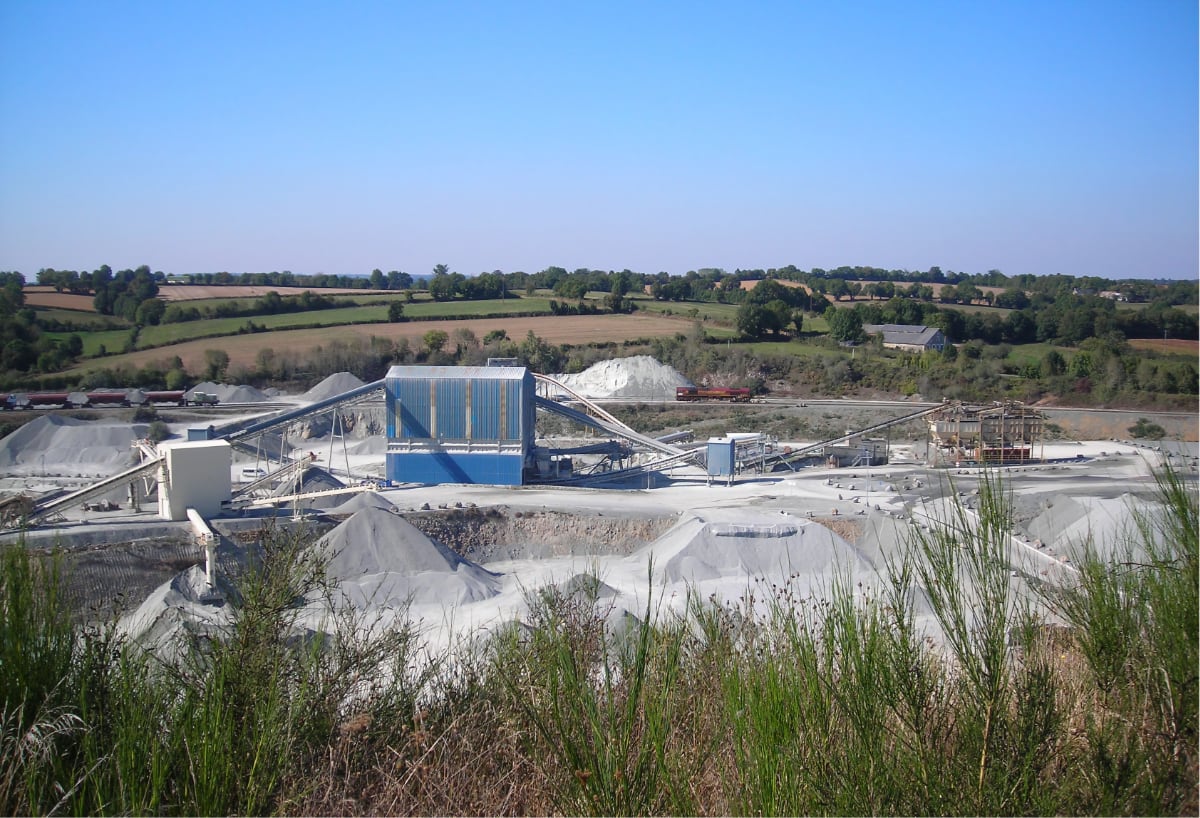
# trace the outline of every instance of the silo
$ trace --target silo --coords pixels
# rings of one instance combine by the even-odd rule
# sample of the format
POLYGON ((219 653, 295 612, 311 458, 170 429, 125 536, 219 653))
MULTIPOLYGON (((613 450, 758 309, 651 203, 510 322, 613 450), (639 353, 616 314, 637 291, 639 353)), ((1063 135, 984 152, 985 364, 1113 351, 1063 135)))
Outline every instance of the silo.
POLYGON ((432 484, 449 483, 472 483, 519 486, 532 445, 535 418, 533 374, 523 367, 474 367, 396 366, 390 369, 385 379, 388 445, 386 457, 386 476, 391 482, 432 484))

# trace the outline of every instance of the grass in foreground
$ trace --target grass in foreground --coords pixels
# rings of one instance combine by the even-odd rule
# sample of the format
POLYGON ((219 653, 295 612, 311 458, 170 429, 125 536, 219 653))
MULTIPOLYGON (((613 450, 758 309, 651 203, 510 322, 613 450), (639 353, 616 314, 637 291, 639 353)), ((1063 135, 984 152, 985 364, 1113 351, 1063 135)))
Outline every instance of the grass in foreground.
POLYGON ((228 627, 195 635, 179 662, 156 660, 105 630, 75 630, 56 591, 56 567, 9 546, 0 563, 0 691, 0 807, 9 813, 588 814, 1194 814, 1197 804, 1197 502, 1195 489, 1168 472, 1159 479, 1165 512, 1143 516, 1118 562, 1085 561, 1078 586, 1044 594, 1069 627, 1048 627, 1012 589, 1007 554, 1009 514, 1000 488, 985 489, 978 518, 963 509, 941 529, 914 540, 892 569, 890 582, 873 593, 840 580, 819 596, 798 597, 790 586, 756 589, 738 604, 692 598, 684 613, 656 616, 658 603, 647 602, 639 617, 608 615, 596 580, 534 596, 528 620, 455 655, 422 660, 416 629, 404 623, 364 637, 366 623, 346 614, 330 623, 330 637, 304 636, 297 628, 297 598, 320 592, 322 570, 298 541, 278 544, 243 579, 228 627), (926 639, 929 622, 941 639, 926 639))

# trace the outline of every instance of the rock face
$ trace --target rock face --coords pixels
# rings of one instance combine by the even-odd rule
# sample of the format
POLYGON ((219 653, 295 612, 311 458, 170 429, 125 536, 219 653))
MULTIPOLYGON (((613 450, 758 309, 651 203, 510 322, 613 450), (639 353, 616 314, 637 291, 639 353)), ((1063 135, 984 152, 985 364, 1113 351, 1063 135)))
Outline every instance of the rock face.
POLYGON ((357 407, 352 409, 340 410, 337 413, 339 419, 336 429, 328 411, 297 424, 299 437, 304 440, 323 438, 333 433, 357 440, 383 435, 386 431, 384 408, 357 407))
POLYGON ((544 558, 577 554, 599 554, 626 555, 652 542, 675 524, 676 516, 650 519, 634 519, 604 515, 553 511, 508 513, 493 509, 467 509, 406 515, 412 524, 433 539, 480 563, 514 559, 544 558))

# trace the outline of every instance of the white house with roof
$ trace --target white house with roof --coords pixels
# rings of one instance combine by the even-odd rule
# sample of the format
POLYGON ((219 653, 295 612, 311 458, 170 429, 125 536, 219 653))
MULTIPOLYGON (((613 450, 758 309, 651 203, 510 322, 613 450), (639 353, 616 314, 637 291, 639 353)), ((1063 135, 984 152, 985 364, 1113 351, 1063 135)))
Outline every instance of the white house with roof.
POLYGON ((883 347, 915 352, 931 350, 942 351, 947 341, 942 331, 938 328, 918 325, 881 324, 883 325, 865 324, 862 329, 869 335, 882 335, 883 347))

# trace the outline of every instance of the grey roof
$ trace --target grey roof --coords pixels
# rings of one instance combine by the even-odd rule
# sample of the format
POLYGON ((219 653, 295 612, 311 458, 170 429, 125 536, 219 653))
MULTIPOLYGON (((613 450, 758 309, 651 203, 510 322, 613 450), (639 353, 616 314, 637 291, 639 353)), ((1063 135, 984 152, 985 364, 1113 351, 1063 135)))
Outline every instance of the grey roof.
POLYGON ((388 369, 386 380, 403 379, 420 379, 429 380, 452 379, 493 380, 523 380, 528 370, 524 367, 449 366, 413 365, 394 365, 388 369))
POLYGON ((899 344, 924 347, 930 345, 937 337, 941 331, 939 328, 920 325, 909 325, 887 324, 878 325, 866 324, 862 327, 867 334, 882 334, 884 344, 899 344))

